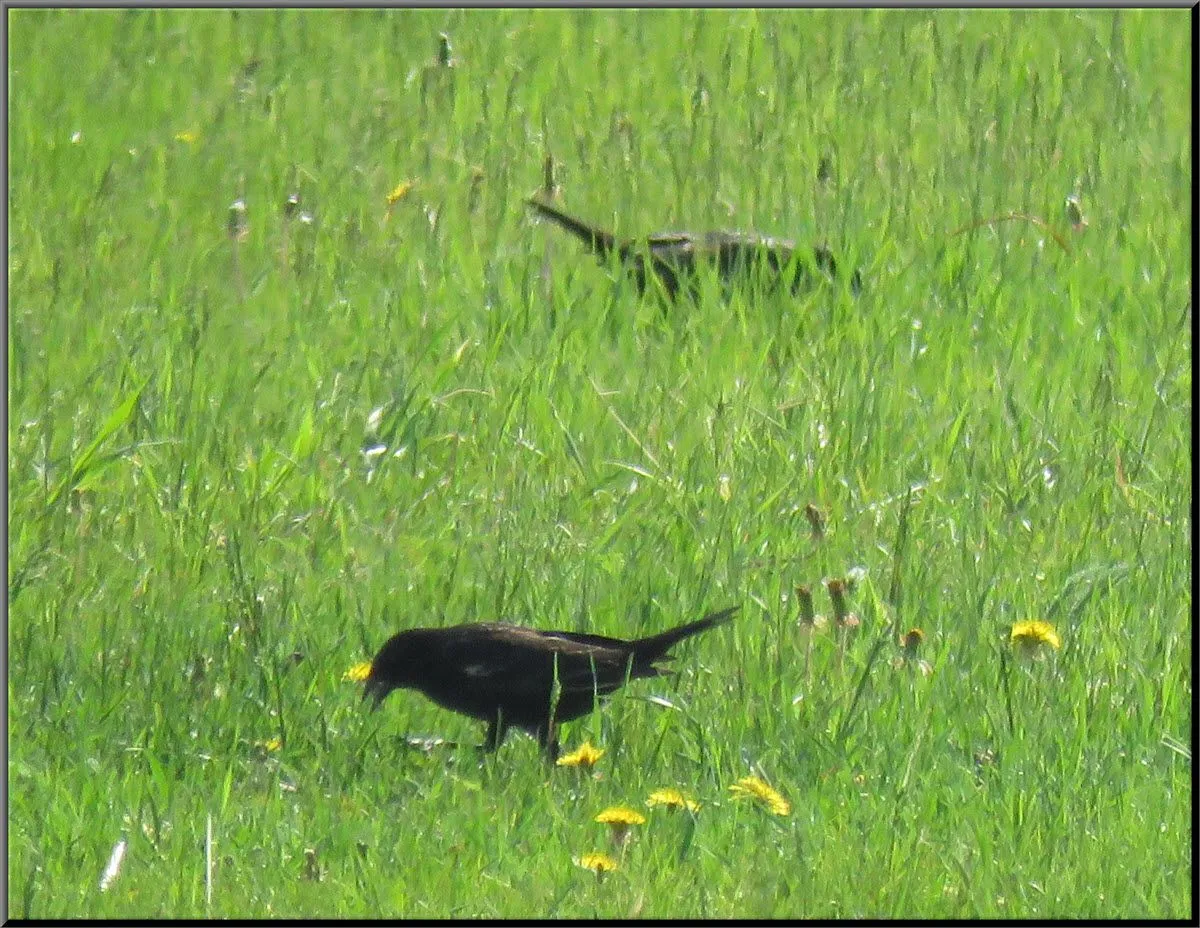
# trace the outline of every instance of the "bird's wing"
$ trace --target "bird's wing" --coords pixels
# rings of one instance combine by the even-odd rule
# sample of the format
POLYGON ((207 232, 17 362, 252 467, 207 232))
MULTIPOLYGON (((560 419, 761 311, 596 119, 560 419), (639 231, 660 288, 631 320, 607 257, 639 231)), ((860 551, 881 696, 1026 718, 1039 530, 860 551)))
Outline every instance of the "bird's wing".
POLYGON ((515 696, 528 694, 531 700, 540 700, 552 685, 556 675, 560 686, 568 692, 592 691, 609 692, 624 681, 628 656, 625 642, 601 636, 558 632, 544 632, 503 623, 485 623, 470 627, 472 633, 448 637, 443 646, 446 666, 454 667, 463 685, 485 684, 515 696))
POLYGON ((692 233, 684 232, 661 232, 650 236, 645 240, 651 249, 672 248, 679 246, 693 246, 696 238, 692 233))
MULTIPOLYGON (((598 647, 605 648, 622 648, 628 646, 625 640, 599 635, 561 631, 542 631, 538 633, 544 638, 568 643, 572 645, 579 645, 586 649, 590 649, 598 647)), ((566 650, 575 651, 574 647, 565 647, 566 650)))
POLYGON ((705 233, 704 238, 705 246, 714 250, 723 247, 758 248, 791 252, 795 247, 795 241, 763 235, 756 232, 747 232, 732 230, 718 230, 705 233))
POLYGON ((633 653, 629 642, 605 636, 561 631, 549 631, 540 633, 557 657, 558 664, 557 671, 560 684, 565 690, 607 693, 617 689, 624 681, 628 672, 633 677, 654 675, 643 670, 629 667, 633 653))
POLYGON ((448 664, 457 667, 464 677, 477 680, 486 678, 495 681, 511 680, 515 686, 531 675, 531 670, 540 663, 520 634, 525 629, 502 623, 487 623, 462 627, 465 634, 445 637, 442 647, 448 664))
POLYGON ((558 657, 558 674, 560 683, 566 691, 610 693, 620 687, 626 680, 657 676, 666 672, 637 660, 633 642, 596 635, 564 632, 544 632, 545 636, 553 641, 558 657))

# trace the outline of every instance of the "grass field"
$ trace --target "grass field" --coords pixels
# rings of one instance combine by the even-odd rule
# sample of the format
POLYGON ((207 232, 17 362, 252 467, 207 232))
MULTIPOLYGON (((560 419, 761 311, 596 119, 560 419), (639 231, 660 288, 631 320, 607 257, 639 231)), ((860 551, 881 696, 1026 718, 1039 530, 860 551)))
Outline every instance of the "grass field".
POLYGON ((23 917, 1192 917, 1191 58, 1188 12, 9 11, 8 914, 23 917), (481 725, 402 691, 372 715, 344 674, 400 628, 493 619, 630 637, 654 633, 730 603, 743 607, 735 622, 677 648, 677 677, 635 682, 563 735, 606 750, 593 770, 548 767, 523 735, 480 764, 481 725), (630 237, 672 228, 750 228, 829 246, 866 284, 824 283, 795 297, 740 288, 727 301, 707 276, 700 297, 666 311, 521 205, 541 184, 548 153, 564 207, 630 237), (798 622, 797 585, 829 615, 828 580, 851 577, 856 628, 807 628, 798 622), (1030 657, 1009 642, 1014 622, 1047 620, 1062 640, 1030 657), (620 849, 594 816, 619 803, 648 816, 620 849), (762 777, 791 804, 783 816, 728 789, 744 776, 762 777), (647 808, 649 793, 676 787, 702 805, 697 813, 647 808), (591 851, 610 853, 618 869, 599 876, 576 863, 591 851), (406 736, 443 737, 463 746, 413 750, 406 736), (453 66, 436 64, 439 31, 452 40, 453 66), (925 636, 912 656, 898 642, 914 626, 925 636), (827 521, 820 537, 804 513, 811 503, 827 521))

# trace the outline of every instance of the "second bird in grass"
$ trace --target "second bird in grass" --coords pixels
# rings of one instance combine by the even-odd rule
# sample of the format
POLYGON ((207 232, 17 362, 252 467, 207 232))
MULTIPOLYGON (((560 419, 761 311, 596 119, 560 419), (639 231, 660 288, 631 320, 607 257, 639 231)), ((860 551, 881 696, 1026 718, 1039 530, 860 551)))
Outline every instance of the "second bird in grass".
MULTIPOLYGON (((812 248, 811 259, 799 251, 793 241, 750 233, 719 231, 696 234, 685 232, 658 233, 643 239, 618 241, 613 234, 578 219, 537 197, 532 197, 526 203, 540 215, 554 222, 581 240, 603 261, 614 253, 633 278, 640 293, 644 293, 656 277, 669 299, 675 300, 686 283, 694 292, 698 265, 709 263, 727 284, 737 280, 752 281, 757 274, 769 287, 786 283, 793 293, 808 283, 814 268, 831 278, 837 277, 837 263, 831 251, 821 245, 812 248)), ((861 288, 861 275, 856 270, 851 279, 852 290, 857 294, 861 288)))
POLYGON ((602 699, 631 679, 654 677, 668 672, 654 665, 678 642, 729 620, 739 607, 730 607, 657 635, 631 641, 597 635, 560 631, 544 631, 502 623, 465 624, 446 628, 419 628, 400 632, 386 642, 375 657, 365 684, 364 698, 373 697, 375 709, 395 688, 415 688, 442 707, 488 722, 485 750, 492 751, 499 747, 511 726, 535 735, 551 757, 558 755, 556 724, 589 714, 602 699))

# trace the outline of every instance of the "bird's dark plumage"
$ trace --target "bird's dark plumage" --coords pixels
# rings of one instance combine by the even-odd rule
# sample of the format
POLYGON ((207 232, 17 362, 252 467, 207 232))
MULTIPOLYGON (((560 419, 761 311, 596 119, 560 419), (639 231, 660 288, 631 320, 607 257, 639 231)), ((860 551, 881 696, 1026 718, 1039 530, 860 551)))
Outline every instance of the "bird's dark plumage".
POLYGON ((387 641, 374 658, 363 694, 377 706, 396 688, 416 688, 442 707, 489 722, 485 750, 497 749, 511 726, 534 734, 552 756, 557 752, 556 725, 590 713, 600 700, 631 679, 654 677, 666 672, 654 664, 665 659, 670 648, 678 642, 728 620, 739 607, 730 607, 657 635, 630 641, 597 635, 558 631, 544 631, 502 623, 467 624, 444 628, 419 628, 400 632, 387 641))
MULTIPOLYGON (((697 266, 701 263, 713 264, 722 280, 730 283, 738 279, 752 280, 757 273, 767 284, 776 285, 788 281, 792 292, 798 291, 808 280, 814 267, 830 277, 837 276, 837 263, 831 251, 819 245, 812 249, 811 260, 798 252, 794 242, 750 233, 719 231, 696 234, 685 232, 664 232, 641 239, 619 241, 610 233, 590 225, 534 196, 526 202, 540 215, 554 222, 581 240, 603 261, 615 252, 633 278, 640 292, 645 293, 653 275, 660 281, 668 297, 674 300, 686 282, 694 286, 697 266)), ((861 287, 861 275, 855 270, 851 283, 856 294, 861 287)))

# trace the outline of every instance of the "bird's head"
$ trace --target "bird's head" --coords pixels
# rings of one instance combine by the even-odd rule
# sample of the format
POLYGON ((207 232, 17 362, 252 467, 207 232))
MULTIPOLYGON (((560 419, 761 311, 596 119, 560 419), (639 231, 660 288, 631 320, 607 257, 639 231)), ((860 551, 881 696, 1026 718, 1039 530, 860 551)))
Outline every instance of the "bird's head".
POLYGON ((383 645, 371 663, 371 669, 365 681, 363 699, 373 698, 373 710, 378 708, 382 702, 393 690, 417 685, 422 678, 423 661, 422 656, 425 652, 420 643, 418 634, 410 631, 396 634, 383 645))

